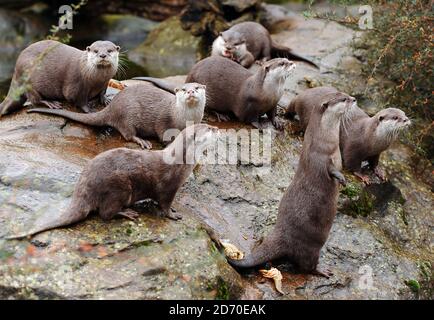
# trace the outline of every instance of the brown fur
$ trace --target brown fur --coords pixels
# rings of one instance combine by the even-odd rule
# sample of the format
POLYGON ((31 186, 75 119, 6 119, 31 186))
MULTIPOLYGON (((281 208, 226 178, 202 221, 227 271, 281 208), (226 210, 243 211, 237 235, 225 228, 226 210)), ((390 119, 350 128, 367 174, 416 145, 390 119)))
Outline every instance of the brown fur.
MULTIPOLYGON (((317 68, 319 67, 308 59, 300 56, 296 54, 289 48, 278 44, 273 41, 267 29, 257 22, 251 22, 250 21, 236 24, 229 29, 221 33, 220 35, 225 41, 227 50, 234 53, 232 59, 238 62, 244 67, 248 68, 257 60, 270 60, 271 58, 284 57, 290 59, 303 61, 317 68), (236 49, 236 44, 240 43, 245 43, 247 51, 241 56, 237 56, 240 54, 236 49)), ((213 54, 215 54, 216 50, 213 50, 213 54)))
POLYGON ((137 216, 129 207, 141 200, 152 199, 158 202, 162 215, 174 219, 180 219, 180 215, 174 215, 171 211, 171 206, 177 192, 194 168, 194 164, 169 164, 164 160, 167 154, 172 154, 176 150, 183 150, 181 156, 185 158, 186 150, 191 147, 193 143, 200 148, 210 142, 206 139, 218 130, 203 123, 183 130, 166 149, 158 151, 142 151, 120 148, 109 150, 95 157, 84 169, 76 185, 69 208, 56 217, 36 221, 35 226, 29 231, 22 234, 8 237, 8 239, 20 238, 58 227, 65 226, 85 219, 92 211, 97 211, 103 220, 109 220, 117 215, 126 216, 133 219, 137 216))
POLYGON ((342 111, 348 108, 349 102, 341 103, 341 99, 331 98, 325 100, 320 108, 315 108, 306 132, 297 171, 291 184, 286 191, 281 200, 277 219, 274 229, 264 240, 260 245, 253 249, 252 253, 242 260, 229 260, 232 265, 242 268, 254 267, 279 258, 285 258, 292 262, 303 272, 309 273, 316 272, 320 250, 326 241, 336 213, 338 190, 338 181, 345 185, 345 180, 340 171, 341 167, 339 148, 339 124, 342 114, 336 112, 336 105, 344 106, 342 111))
POLYGON ((95 41, 85 52, 53 40, 44 40, 35 43, 23 50, 17 60, 13 77, 7 97, 0 105, 0 115, 10 113, 22 107, 27 98, 33 106, 42 104, 51 108, 60 108, 60 101, 64 101, 81 108, 85 111, 89 112, 88 103, 91 99, 104 96, 109 80, 117 73, 119 47, 108 41, 95 41), (88 55, 94 55, 101 59, 107 64, 91 65, 95 68, 89 68, 88 55), (22 94, 17 93, 24 87, 26 91, 22 94), (20 95, 14 98, 16 94, 20 95))
MULTIPOLYGON (((383 178, 382 173, 377 168, 379 160, 380 154, 387 149, 396 137, 398 130, 411 123, 401 110, 393 108, 389 108, 382 110, 372 117, 370 117, 362 110, 354 105, 347 118, 341 120, 340 133, 340 146, 344 167, 360 176, 364 181, 368 182, 367 177, 361 175, 361 167, 363 161, 368 161, 371 168, 378 175, 383 178), (393 120, 396 118, 396 130, 389 135, 380 135, 376 134, 376 130, 382 121, 393 120)), ((292 100, 286 111, 286 116, 291 117, 295 114, 299 115, 301 126, 304 130, 307 126, 313 109, 321 105, 321 102, 334 95, 343 94, 331 87, 318 87, 307 90, 292 100)), ((349 98, 355 99, 349 96, 349 98)))
POLYGON ((241 121, 258 126, 260 117, 265 113, 276 128, 281 128, 276 119, 277 102, 279 101, 283 93, 283 81, 267 88, 264 86, 267 78, 275 68, 285 68, 285 70, 291 70, 296 66, 287 59, 277 58, 264 63, 254 74, 244 68, 235 62, 219 56, 211 56, 197 63, 192 69, 187 77, 187 82, 196 82, 206 85, 207 89, 207 102, 206 107, 219 113, 232 113, 241 121))
MULTIPOLYGON (((53 114, 82 123, 95 126, 109 126, 118 130, 125 140, 138 143, 143 148, 152 148, 150 142, 142 139, 139 137, 156 137, 163 142, 163 137, 166 130, 174 128, 181 130, 186 127, 186 121, 193 121, 198 124, 203 116, 205 101, 200 105, 193 107, 189 107, 185 104, 177 105, 176 96, 145 82, 143 84, 127 87, 116 95, 111 102, 108 107, 96 113, 84 114, 62 110, 38 109, 29 110, 29 112, 35 112, 47 114, 53 114), (189 108, 197 108, 197 119, 192 118, 182 119, 185 115, 183 111, 189 108)), ((192 83, 182 86, 187 90, 194 90, 198 86, 203 89, 202 85, 192 83)), ((201 93, 194 91, 197 96, 201 93)))

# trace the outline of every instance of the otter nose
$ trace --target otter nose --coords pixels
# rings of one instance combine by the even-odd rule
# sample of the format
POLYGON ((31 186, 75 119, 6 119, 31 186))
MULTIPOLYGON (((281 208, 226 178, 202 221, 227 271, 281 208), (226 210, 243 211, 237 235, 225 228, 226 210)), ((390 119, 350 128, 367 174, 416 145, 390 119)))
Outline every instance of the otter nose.
POLYGON ((193 95, 194 94, 194 90, 189 90, 187 91, 188 95, 193 95))
POLYGON ((356 102, 356 98, 352 97, 350 99, 351 102, 356 102))
POLYGON ((108 56, 104 53, 102 53, 98 56, 103 59, 107 57, 108 56))
POLYGON ((409 118, 408 117, 404 117, 403 120, 404 124, 405 123, 409 122, 409 118))

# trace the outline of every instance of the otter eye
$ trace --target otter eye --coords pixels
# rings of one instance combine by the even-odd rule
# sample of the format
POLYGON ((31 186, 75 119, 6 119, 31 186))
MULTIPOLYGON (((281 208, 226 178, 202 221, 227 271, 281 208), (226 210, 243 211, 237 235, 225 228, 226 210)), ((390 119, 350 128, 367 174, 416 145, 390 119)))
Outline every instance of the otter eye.
POLYGON ((280 62, 279 64, 280 66, 284 66, 284 62, 280 62))
POLYGON ((392 120, 398 120, 398 117, 396 116, 392 118, 394 119, 392 120))
POLYGON ((195 90, 199 90, 200 88, 199 87, 195 87, 195 90))
POLYGON ((110 49, 106 52, 111 53, 114 51, 110 49))
POLYGON ((379 121, 383 121, 384 119, 383 115, 382 117, 381 115, 379 118, 379 121))
POLYGON ((94 53, 98 53, 98 50, 94 50, 94 53))

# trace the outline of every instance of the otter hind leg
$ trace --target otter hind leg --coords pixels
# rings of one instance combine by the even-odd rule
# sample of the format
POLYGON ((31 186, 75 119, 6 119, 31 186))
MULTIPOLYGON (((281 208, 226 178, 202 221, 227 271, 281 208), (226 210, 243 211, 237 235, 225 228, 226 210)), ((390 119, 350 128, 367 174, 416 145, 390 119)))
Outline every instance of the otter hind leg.
POLYGON ((114 186, 122 184, 123 189, 119 190, 111 190, 107 192, 101 191, 104 195, 98 208, 100 217, 104 220, 110 220, 116 215, 129 216, 128 218, 134 217, 133 216, 130 209, 124 209, 131 205, 130 204, 132 195, 132 190, 127 181, 108 181, 107 185, 114 186))
POLYGON ((126 209, 122 211, 117 213, 117 214, 133 221, 136 221, 139 216, 139 214, 135 211, 131 209, 126 209))
POLYGON ((63 106, 61 102, 57 101, 53 101, 41 100, 40 103, 46 106, 51 109, 62 109, 63 106))

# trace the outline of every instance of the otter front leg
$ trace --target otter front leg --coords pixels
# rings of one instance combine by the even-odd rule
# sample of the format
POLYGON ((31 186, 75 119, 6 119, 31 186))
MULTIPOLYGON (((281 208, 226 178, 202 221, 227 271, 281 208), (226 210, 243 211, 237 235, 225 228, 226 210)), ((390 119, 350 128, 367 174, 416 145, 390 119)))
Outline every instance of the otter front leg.
MULTIPOLYGON (((172 204, 176 193, 176 191, 174 192, 169 192, 165 194, 161 194, 159 199, 158 202, 163 216, 173 220, 178 220, 182 219, 182 215, 176 212, 176 210, 172 208, 172 204)), ((161 191, 162 193, 165 191, 161 191)))
POLYGON ((250 52, 246 52, 246 54, 238 61, 243 67, 248 68, 255 62, 255 60, 253 56, 250 52))
POLYGON ((278 130, 283 130, 284 126, 284 125, 279 119, 278 120, 276 116, 277 110, 276 106, 275 108, 274 108, 266 113, 268 118, 269 118, 274 127, 278 130))
POLYGON ((342 173, 335 167, 332 161, 331 160, 328 166, 328 172, 330 176, 338 181, 342 186, 346 186, 346 180, 342 173))
POLYGON ((368 158, 368 162, 370 167, 374 172, 374 173, 380 180, 385 181, 387 180, 385 174, 382 169, 378 167, 379 159, 380 155, 378 155, 368 158))

